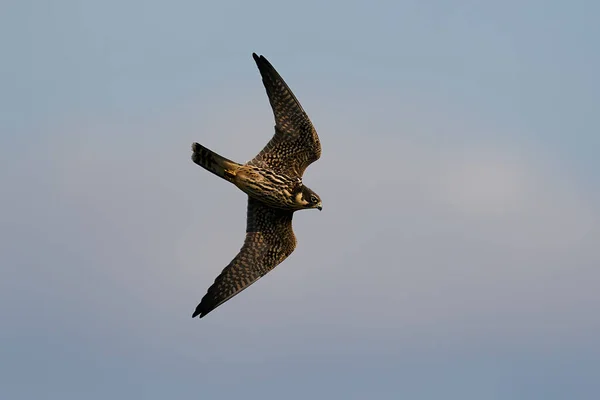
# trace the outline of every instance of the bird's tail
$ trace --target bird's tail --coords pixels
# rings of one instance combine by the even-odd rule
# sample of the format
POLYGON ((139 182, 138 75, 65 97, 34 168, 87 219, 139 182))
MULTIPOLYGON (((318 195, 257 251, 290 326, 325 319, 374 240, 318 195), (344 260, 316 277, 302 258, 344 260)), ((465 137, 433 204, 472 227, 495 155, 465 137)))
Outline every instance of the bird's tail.
POLYGON ((235 176, 237 170, 241 165, 223 157, 198 143, 192 143, 192 160, 197 164, 209 171, 222 178, 231 182, 235 176))

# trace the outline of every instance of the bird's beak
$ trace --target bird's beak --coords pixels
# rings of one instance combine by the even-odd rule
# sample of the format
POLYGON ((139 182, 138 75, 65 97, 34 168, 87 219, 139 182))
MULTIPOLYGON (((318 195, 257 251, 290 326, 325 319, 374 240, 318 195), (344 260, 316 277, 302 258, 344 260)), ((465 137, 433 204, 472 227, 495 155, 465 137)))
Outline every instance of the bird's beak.
POLYGON ((323 204, 319 203, 316 208, 320 211, 322 210, 322 205, 323 204))

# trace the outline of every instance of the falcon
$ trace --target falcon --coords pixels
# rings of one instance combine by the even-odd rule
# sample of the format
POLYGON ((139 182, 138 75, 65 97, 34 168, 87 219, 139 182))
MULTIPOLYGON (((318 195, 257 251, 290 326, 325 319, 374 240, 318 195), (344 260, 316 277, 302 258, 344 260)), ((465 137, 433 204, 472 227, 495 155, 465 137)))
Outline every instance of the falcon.
POLYGON ((296 248, 296 240, 292 227, 292 218, 295 211, 306 209, 323 209, 320 196, 303 184, 302 177, 306 168, 321 156, 321 146, 317 133, 306 113, 286 83, 266 58, 252 53, 259 71, 275 118, 275 134, 263 149, 251 160, 242 165, 221 156, 196 142, 192 146, 192 158, 193 162, 236 186, 248 196, 246 232, 244 244, 239 252, 214 281, 192 315, 202 318, 219 306, 244 290, 285 260, 296 248))

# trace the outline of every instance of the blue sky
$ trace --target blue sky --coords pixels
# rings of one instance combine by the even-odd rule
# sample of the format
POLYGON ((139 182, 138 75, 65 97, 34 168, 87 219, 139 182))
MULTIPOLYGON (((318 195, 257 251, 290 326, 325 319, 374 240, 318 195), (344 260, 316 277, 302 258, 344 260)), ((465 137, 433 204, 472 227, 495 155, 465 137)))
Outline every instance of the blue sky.
POLYGON ((320 397, 397 399, 597 399, 600 395, 600 250, 600 160, 600 124, 595 112, 600 101, 597 6, 594 2, 507 1, 494 4, 470 1, 352 2, 54 1, 7 1, 0 6, 0 157, 0 181, 3 187, 0 214, 0 397, 9 399, 200 398, 294 398, 320 397), (189 145, 195 140, 240 163, 253 157, 273 134, 273 119, 251 52, 263 53, 287 80, 320 132, 324 156, 307 170, 304 182, 323 198, 324 212, 298 212, 293 220, 299 247, 288 260, 252 287, 200 321, 189 318, 206 289, 242 245, 245 223, 245 195, 191 163, 189 145))

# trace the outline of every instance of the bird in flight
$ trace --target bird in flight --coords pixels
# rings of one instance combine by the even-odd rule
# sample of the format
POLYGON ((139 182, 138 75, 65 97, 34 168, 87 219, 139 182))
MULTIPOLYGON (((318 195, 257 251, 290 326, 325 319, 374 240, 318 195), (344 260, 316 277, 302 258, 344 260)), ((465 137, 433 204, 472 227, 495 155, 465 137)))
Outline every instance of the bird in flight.
POLYGON ((287 258, 296 248, 296 240, 292 227, 293 212, 304 209, 322 209, 321 198, 302 183, 304 170, 321 156, 321 145, 316 131, 307 115, 286 83, 266 58, 252 53, 258 67, 275 119, 275 134, 262 150, 251 160, 244 164, 240 164, 223 157, 195 142, 192 146, 192 161, 218 176, 232 183, 248 195, 246 236, 241 250, 221 272, 200 302, 192 316, 201 318, 251 285, 287 258))

